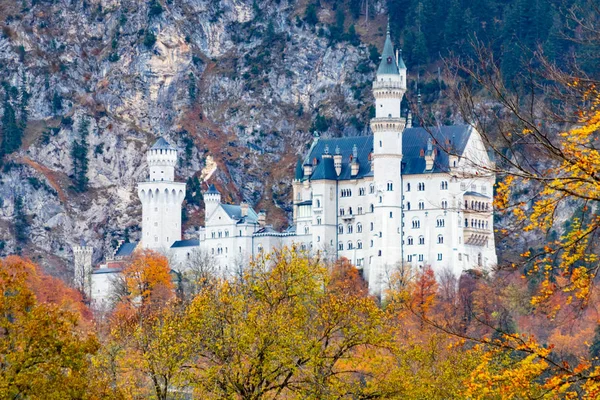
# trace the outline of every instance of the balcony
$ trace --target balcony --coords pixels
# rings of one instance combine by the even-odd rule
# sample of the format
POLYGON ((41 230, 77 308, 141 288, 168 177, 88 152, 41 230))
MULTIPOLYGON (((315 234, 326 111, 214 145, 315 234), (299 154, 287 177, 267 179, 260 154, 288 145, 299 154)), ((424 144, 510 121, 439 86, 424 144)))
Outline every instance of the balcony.
POLYGON ((492 233, 489 229, 484 229, 469 227, 465 227, 463 232, 464 234, 464 242, 466 245, 481 246, 485 246, 487 242, 490 238, 492 233))
POLYGON ((403 86, 402 82, 394 81, 376 81, 374 82, 373 83, 373 89, 407 89, 403 86))

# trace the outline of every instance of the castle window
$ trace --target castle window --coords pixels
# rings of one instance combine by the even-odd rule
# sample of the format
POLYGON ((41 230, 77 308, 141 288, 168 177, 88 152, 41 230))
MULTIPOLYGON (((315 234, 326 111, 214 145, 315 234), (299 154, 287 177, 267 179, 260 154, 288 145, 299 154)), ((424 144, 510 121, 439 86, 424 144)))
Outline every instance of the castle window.
POLYGON ((353 214, 352 209, 352 207, 349 207, 348 209, 349 215, 352 215, 353 214))
POLYGON ((379 145, 381 149, 382 146, 382 141, 379 141, 379 145))
POLYGON ((442 200, 441 205, 442 209, 447 209, 447 202, 446 200, 442 200))
POLYGON ((413 260, 412 261, 413 256, 411 255, 407 255, 407 260, 408 262, 412 262, 413 260))
POLYGON ((419 245, 423 245, 425 244, 425 240, 424 236, 419 236, 418 241, 419 239, 419 245))
POLYGON ((407 183, 407 187, 406 191, 409 192, 410 192, 411 188, 411 187, 410 183, 407 183))
POLYGON ((389 215, 390 218, 393 218, 393 212, 390 212, 389 215))
POLYGON ((362 233, 362 224, 359 222, 356 227, 357 229, 357 233, 362 233))
POLYGON ((412 245, 414 244, 414 240, 413 237, 409 236, 407 239, 407 243, 408 245, 412 245))
POLYGON ((321 208, 321 204, 319 199, 317 199, 316 202, 316 208, 321 208))
POLYGON ((379 196, 379 203, 382 203, 382 196, 379 196))
POLYGON ((347 233, 351 234, 352 232, 353 234, 353 229, 352 225, 348 224, 347 227, 347 233))
POLYGON ((358 214, 361 215, 363 213, 363 209, 360 205, 357 209, 358 214))
POLYGON ((320 236, 317 236, 317 242, 320 242, 320 236))
POLYGON ((419 183, 418 184, 418 191, 424 191, 425 189, 425 183, 421 183, 423 182, 419 183))
POLYGON ((424 201, 419 201, 418 206, 419 210, 423 210, 425 208, 424 205, 424 201))
POLYGON ((225 232, 225 237, 229 237, 229 232, 227 229, 225 232))
POLYGON ((478 266, 482 266, 482 254, 480 253, 478 253, 478 260, 477 262, 478 266))
POLYGON ((370 247, 372 248, 374 246, 374 242, 372 239, 370 242, 370 247))
POLYGON ((222 236, 222 232, 220 231, 218 231, 218 237, 221 238, 222 236))
POLYGON ((239 235, 241 238, 242 234, 242 230, 239 230, 239 235))
POLYGON ((373 231, 374 229, 374 224, 372 221, 370 224, 370 231, 373 231))
POLYGON ((461 261, 462 261, 462 253, 459 253, 458 256, 458 260, 461 261))
POLYGON ((436 223, 436 227, 444 227, 445 225, 445 219, 443 218, 437 218, 436 223))
POLYGON ((348 243, 348 250, 352 250, 353 248, 353 244, 350 240, 348 243))
POLYGON ((419 254, 418 257, 418 261, 420 261, 420 262, 424 261, 424 258, 423 254, 419 254))
POLYGON ((242 251, 242 247, 240 245, 239 247, 239 253, 243 252, 242 251))
POLYGON ((366 188, 362 187, 360 188, 359 189, 359 196, 361 196, 365 195, 365 189, 366 188))
POLYGON ((420 222, 418 218, 416 218, 412 220, 412 228, 414 229, 416 229, 420 228, 420 222))
POLYGON ((359 239, 359 241, 357 241, 357 247, 358 249, 362 249, 363 245, 362 247, 362 243, 359 239))
POLYGON ((320 217, 318 217, 316 221, 317 221, 317 225, 321 225, 322 221, 320 217))
POLYGON ((372 194, 374 193, 374 185, 372 182, 369 186, 369 193, 372 194))
POLYGON ((343 216, 345 212, 343 208, 340 208, 339 213, 340 216, 343 216))
POLYGON ((339 234, 343 234, 343 227, 340 223, 340 225, 338 225, 338 232, 339 234))
POLYGON ((442 181, 440 187, 441 185, 441 190, 447 190, 448 188, 448 182, 446 181, 442 181))
POLYGON ((371 213, 374 212, 374 207, 372 203, 370 206, 370 211, 371 213))
POLYGON ((380 250, 378 250, 378 256, 381 256, 382 255, 382 251, 380 250))
POLYGON ((338 244, 338 250, 342 251, 343 249, 343 244, 344 243, 340 242, 338 244))
POLYGON ((387 185, 387 191, 393 191, 393 184, 392 182, 388 182, 387 185))
POLYGON ((211 254, 212 254, 216 253, 214 252, 214 248, 211 249, 211 254))
POLYGON ((407 210, 409 210, 410 212, 411 207, 410 202, 407 202, 407 210))
POLYGON ((443 257, 442 253, 438 253, 437 255, 437 259, 438 261, 442 261, 442 257, 443 257))
POLYGON ((306 225, 304 229, 305 233, 305 234, 309 234, 309 227, 307 226, 306 225))
POLYGON ((443 244, 444 242, 444 240, 443 235, 438 235, 437 239, 437 243, 439 244, 443 244))

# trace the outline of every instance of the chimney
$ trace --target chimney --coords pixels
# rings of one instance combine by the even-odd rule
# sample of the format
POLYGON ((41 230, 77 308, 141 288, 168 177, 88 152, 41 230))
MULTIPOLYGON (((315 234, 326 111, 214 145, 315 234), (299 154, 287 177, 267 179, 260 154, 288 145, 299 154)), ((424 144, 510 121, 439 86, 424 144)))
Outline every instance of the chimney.
POLYGON ((241 215, 242 217, 246 217, 248 214, 248 210, 249 206, 247 202, 243 201, 240 203, 240 207, 241 215))
POLYGON ((258 222, 261 227, 264 227, 266 223, 266 211, 264 210, 260 210, 258 214, 258 222))
POLYGON ((342 164, 342 157, 341 152, 339 146, 336 147, 336 152, 334 156, 334 166, 337 177, 338 176, 341 174, 342 164))
POLYGON ((353 152, 351 166, 351 176, 354 177, 358 175, 360 165, 358 161, 358 153, 356 143, 353 147, 353 152))
POLYGON ((427 147, 427 151, 425 152, 426 170, 429 171, 433 169, 433 165, 435 157, 435 152, 433 148, 433 144, 431 138, 428 138, 427 147))

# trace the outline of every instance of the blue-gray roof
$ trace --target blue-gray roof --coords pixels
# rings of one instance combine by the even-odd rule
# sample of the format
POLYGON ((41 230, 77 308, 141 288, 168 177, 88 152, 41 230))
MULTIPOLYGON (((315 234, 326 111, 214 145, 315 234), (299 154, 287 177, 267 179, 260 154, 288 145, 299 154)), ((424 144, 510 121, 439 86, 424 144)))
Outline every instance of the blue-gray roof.
POLYGON ((122 272, 122 268, 98 268, 93 271, 92 274, 101 274, 118 273, 122 272))
POLYGON ((174 242, 174 244, 170 247, 173 248, 191 247, 195 247, 199 246, 199 239, 190 239, 186 240, 182 240, 174 242))
POLYGON ((250 207, 248 207, 247 216, 243 217, 241 211, 241 206, 239 205, 221 204, 221 206, 228 215, 233 219, 238 221, 238 223, 258 223, 258 216, 256 212, 250 207))
POLYGON ((216 188, 214 184, 210 184, 208 189, 206 193, 204 194, 220 194, 220 193, 216 188))
POLYGON ((396 63, 396 59, 393 46, 390 35, 389 22, 388 26, 380 64, 377 71, 377 75, 386 74, 390 74, 399 75, 398 65, 396 63))
POLYGON ((138 242, 134 242, 130 243, 122 243, 120 247, 116 250, 115 257, 125 257, 130 255, 135 251, 136 247, 138 244, 138 242))
POLYGON ((471 196, 484 198, 489 199, 491 199, 492 198, 488 196, 477 192, 472 191, 468 191, 463 194, 466 196, 471 196))
POLYGON ((171 150, 175 150, 175 148, 168 143, 163 137, 160 137, 152 147, 151 149, 154 150, 166 149, 171 150))
MULTIPOLYGON (((440 173, 449 171, 448 153, 461 155, 463 152, 471 133, 471 127, 467 125, 457 125, 455 126, 444 126, 426 129, 421 127, 405 129, 403 133, 403 175, 419 174, 427 172, 440 173), (420 153, 427 151, 427 142, 431 137, 435 142, 432 147, 437 149, 432 170, 427 171, 425 159, 420 153)), ((361 178, 372 176, 371 165, 369 157, 373 150, 373 136, 359 136, 342 138, 320 139, 312 148, 305 160, 306 163, 316 163, 313 167, 313 173, 309 179, 313 180, 329 179, 334 180, 345 180, 361 178), (342 168, 340 176, 336 175, 332 155, 323 155, 326 145, 329 149, 339 147, 342 158, 342 168), (358 160, 360 165, 358 175, 352 178, 350 163, 354 144, 357 148, 358 160)))

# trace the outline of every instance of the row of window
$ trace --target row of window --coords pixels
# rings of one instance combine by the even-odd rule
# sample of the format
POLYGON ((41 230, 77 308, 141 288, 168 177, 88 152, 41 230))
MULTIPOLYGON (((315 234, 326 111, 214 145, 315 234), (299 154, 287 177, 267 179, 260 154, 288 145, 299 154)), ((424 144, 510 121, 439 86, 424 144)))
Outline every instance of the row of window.
POLYGON ((472 200, 470 203, 470 208, 468 200, 464 200, 464 205, 465 209, 468 209, 480 211, 486 211, 490 209, 490 204, 489 202, 475 201, 472 200))
MULTIPOLYGON (((348 240, 346 249, 348 250, 352 250, 355 248, 353 242, 348 240)), ((356 242, 356 249, 362 249, 363 247, 362 240, 361 242, 360 240, 356 242)), ((338 250, 343 251, 344 249, 344 243, 340 241, 338 244, 338 250)))
MULTIPOLYGON (((423 236, 419 236, 418 239, 418 244, 420 245, 424 245, 425 243, 425 237, 423 236)), ((437 242, 438 244, 442 244, 444 243, 444 239, 443 235, 438 235, 437 238, 437 242)), ((407 245, 414 245, 414 238, 411 236, 410 235, 407 239, 407 245)))
MULTIPOLYGON (((485 185, 481 185, 481 193, 486 194, 487 194, 487 186, 485 185)), ((461 182, 460 188, 462 191, 466 191, 467 189, 467 184, 463 182, 462 184, 461 182)), ((475 184, 471 184, 470 189, 472 191, 476 192, 477 190, 477 185, 475 184)))
POLYGON ((489 227, 489 221, 480 220, 476 219, 470 219, 465 218, 464 224, 465 222, 465 228, 484 229, 488 229, 489 227))
MULTIPOLYGON (((220 231, 216 232, 215 231, 211 232, 211 236, 213 239, 219 237, 217 238, 222 238, 224 233, 224 237, 229 237, 229 231, 227 230, 223 231, 225 232, 220 231)), ((240 237, 241 235, 241 230, 240 232, 240 237)))
MULTIPOLYGON (((418 256, 417 254, 417 261, 422 262, 424 261, 424 256, 423 254, 419 254, 418 256)), ((438 253, 437 256, 437 261, 442 261, 443 259, 443 255, 442 253, 438 253)), ((407 255, 407 260, 408 262, 412 262, 415 255, 407 255)))

